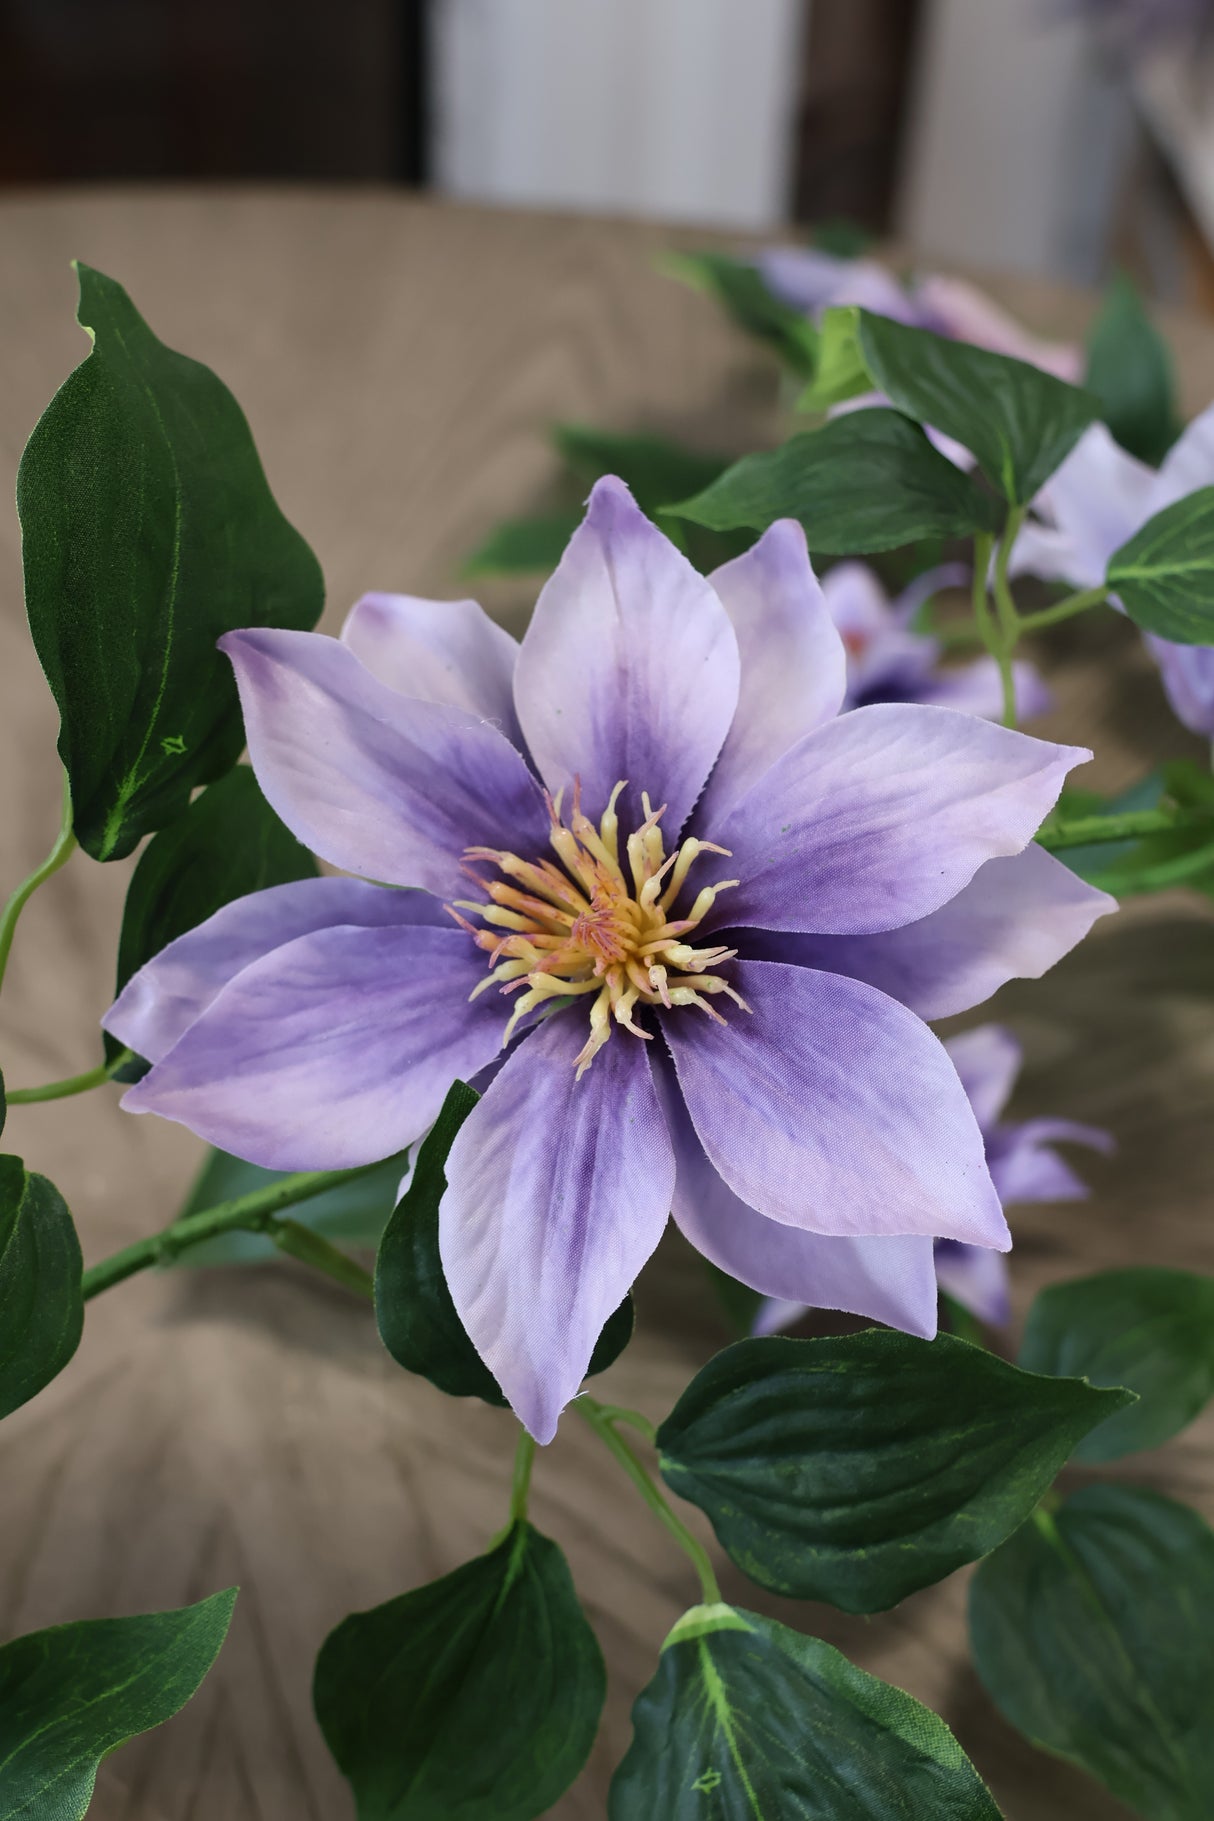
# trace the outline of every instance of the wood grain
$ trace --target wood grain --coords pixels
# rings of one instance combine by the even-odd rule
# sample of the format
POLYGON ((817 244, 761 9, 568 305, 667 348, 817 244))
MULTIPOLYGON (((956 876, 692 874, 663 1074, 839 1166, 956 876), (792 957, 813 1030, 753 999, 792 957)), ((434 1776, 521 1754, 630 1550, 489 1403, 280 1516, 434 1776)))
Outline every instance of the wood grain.
MULTIPOLYGON (((460 558, 502 514, 535 506, 554 479, 542 428, 553 418, 662 425, 711 444, 775 436, 773 374, 700 299, 655 273, 654 258, 678 236, 639 226, 491 214, 350 191, 39 195, 0 204, 0 458, 9 494, 22 441, 55 386, 83 354, 68 258, 77 255, 122 279, 163 338, 216 366, 247 408, 277 497, 322 557, 334 620, 366 588, 458 594, 460 558)), ((309 1677, 317 1645, 336 1620, 449 1568, 483 1546, 504 1514, 513 1438, 510 1418, 443 1398, 390 1365, 361 1306, 288 1266, 133 1280, 91 1305, 81 1353, 48 1393, 4 1424, 0 1458, 0 1637, 66 1619, 178 1605, 235 1580, 243 1587, 229 1644, 200 1695, 176 1722, 126 1748, 102 1769, 93 1815, 106 1821, 339 1821, 353 1812, 310 1714, 309 1677)), ((1030 1045, 1019 1109, 1059 1111, 1115 1130, 1118 1158, 1092 1163, 1090 1203, 1022 1213, 1015 1223, 1017 1316, 1038 1286, 1086 1269, 1145 1260, 1214 1271, 1210 1106, 1214 1083, 1214 946, 1209 915, 1179 896, 1123 912, 1041 985, 1016 986, 996 1006, 1030 1045)), ((584 1777, 552 1813, 566 1821, 603 1816, 605 1784, 629 1737, 628 1711, 668 1627, 695 1592, 682 1559, 580 1427, 570 1425, 537 1467, 534 1518, 563 1544, 609 1660, 610 1695, 603 1733, 584 1777)), ((725 1567, 726 1595, 818 1632, 944 1712, 1015 1821, 1108 1821, 1124 1812, 1079 1774, 1034 1754, 994 1715, 965 1660, 963 1574, 869 1623, 769 1600, 725 1567)), ((91 1065, 109 989, 127 867, 75 859, 25 914, 0 1012, 0 1063, 11 1086, 53 1078, 91 1065)), ((122 1115, 109 1091, 79 1101, 14 1110, 6 1140, 68 1195, 90 1260, 166 1221, 200 1152, 178 1128, 122 1115)), ((1040 730, 1095 740, 1097 784, 1124 783, 1156 755, 1187 750, 1126 626, 1062 629, 1046 651, 1063 710, 1040 730)), ((0 747, 6 784, 0 863, 5 890, 49 848, 56 822, 55 717, 23 627, 16 522, 0 523, 0 747)), ((659 1417, 722 1337, 695 1262, 671 1243, 642 1285, 640 1336, 607 1380, 613 1394, 659 1417)), ((1124 1475, 1212 1509, 1214 1425, 1206 1418, 1153 1458, 1126 1463, 1124 1475)), ((1006 285, 1001 294, 1041 331, 1073 332, 1091 307, 1085 299, 1006 285)), ((1203 323, 1177 324, 1188 408, 1214 392, 1214 337, 1203 323)), ((495 610, 518 624, 530 590, 511 584, 483 591, 495 610)))

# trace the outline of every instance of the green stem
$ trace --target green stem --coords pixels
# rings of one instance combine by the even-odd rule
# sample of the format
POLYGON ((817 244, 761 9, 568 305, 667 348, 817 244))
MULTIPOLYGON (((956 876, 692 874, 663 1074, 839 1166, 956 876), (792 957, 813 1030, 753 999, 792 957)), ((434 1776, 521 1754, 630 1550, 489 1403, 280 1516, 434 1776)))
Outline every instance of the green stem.
POLYGON ((657 1429, 655 1425, 641 1413, 626 1407, 600 1404, 598 1408, 600 1417, 608 1422, 628 1424, 642 1434, 651 1446, 656 1446, 657 1429))
POLYGON ((265 1229, 278 1248, 286 1254, 328 1276, 348 1290, 373 1302, 375 1293, 373 1276, 354 1260, 314 1230, 299 1222, 289 1219, 271 1218, 265 1229))
POLYGON ((33 1088, 13 1090, 7 1094, 8 1104, 31 1104, 51 1101, 76 1095, 108 1083, 132 1058, 132 1052, 125 1048, 110 1062, 72 1077, 33 1088))
POLYGON ((72 827, 72 810, 69 783, 65 772, 63 787, 63 801, 60 830, 50 854, 11 894, 0 913, 0 983, 2 983, 18 920, 24 906, 34 892, 66 862, 76 845, 72 827))
POLYGON ((510 1523, 524 1522, 527 1518, 530 1483, 537 1445, 533 1437, 525 1430, 520 1433, 516 1449, 510 1503, 510 1523))
POLYGON ((380 1165, 375 1163, 348 1170, 293 1174, 272 1185, 181 1218, 162 1231, 131 1244, 84 1272, 81 1289, 85 1300, 151 1266, 167 1263, 191 1246, 233 1230, 267 1231, 279 1211, 363 1176, 380 1165))
POLYGON ((1191 827, 1214 827, 1209 810, 1191 810, 1146 809, 1114 815, 1092 815, 1044 825, 1035 839, 1050 852, 1081 846, 1118 843, 1191 827))
POLYGON ((1020 635, 1021 623, 1011 590, 1008 574, 1011 550, 1025 515, 1024 508, 1017 508, 1010 513, 995 552, 993 590, 1000 635, 998 647, 994 652, 999 668, 1003 695, 1003 723, 1011 729, 1016 725, 1015 685, 1012 655, 1020 635))
POLYGON ((1034 631, 1068 619, 1095 606, 1103 604, 1107 598, 1107 586, 1103 585, 1070 595, 1050 607, 1019 617, 1020 632, 1034 631))
POLYGON ((984 533, 976 538, 972 593, 973 610, 981 641, 995 661, 999 671, 1002 690, 1004 724, 1015 726, 1015 702, 1014 675, 1011 662, 1011 649, 1001 616, 998 622, 992 612, 987 592, 987 580, 994 540, 984 533))
POLYGON ((632 1480, 649 1506, 692 1561, 699 1576, 705 1605, 723 1604, 721 1591, 710 1559, 705 1549, 673 1510, 633 1450, 615 1431, 608 1406, 601 1405, 585 1393, 574 1402, 574 1407, 605 1444, 632 1480))

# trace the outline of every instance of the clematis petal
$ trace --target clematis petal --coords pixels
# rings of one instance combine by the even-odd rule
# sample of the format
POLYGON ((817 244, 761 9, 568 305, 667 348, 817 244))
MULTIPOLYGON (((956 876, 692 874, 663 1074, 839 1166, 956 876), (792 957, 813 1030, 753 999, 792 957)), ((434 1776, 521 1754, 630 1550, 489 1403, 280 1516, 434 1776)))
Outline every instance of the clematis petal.
POLYGON ((405 696, 459 708, 491 722, 517 747, 522 744, 513 705, 513 675, 519 644, 473 600, 439 601, 398 594, 368 593, 353 606, 344 623, 340 638, 378 679, 405 696))
POLYGON ((674 1156, 650 1072, 648 1045, 623 1035, 608 1043, 580 1082, 574 1062, 586 1038, 583 1018, 560 1013, 540 1025, 508 1060, 457 1136, 445 1166, 448 1186, 440 1207, 440 1254, 456 1308, 471 1339, 520 1419, 540 1443, 551 1441, 563 1406, 577 1393, 599 1334, 656 1246, 668 1216, 674 1184, 674 1156))
POLYGON ((916 1236, 826 1236, 765 1218, 739 1199, 709 1161, 688 1115, 668 1060, 655 1072, 675 1148, 676 1178, 673 1207, 674 1219, 689 1242, 721 1270, 770 1299, 783 1298, 790 1306, 835 1309, 881 1321, 929 1339, 937 1332, 937 1299, 932 1240, 916 1236))
POLYGON ((1214 647, 1177 644, 1154 635, 1146 635, 1146 642, 1158 665, 1163 685, 1174 712, 1183 725, 1196 734, 1207 739, 1214 737, 1214 647))
POLYGON ((149 1112, 177 1121, 218 1147, 269 1168, 293 1171, 350 1168, 392 1155, 419 1137, 433 1122, 453 1079, 468 1079, 492 1060, 501 1046, 508 1010, 498 995, 468 999, 484 972, 479 952, 457 928, 337 926, 298 937, 248 965, 222 989, 176 1044, 122 1100, 126 1111, 149 1112))
POLYGON ((1082 748, 1059 746, 944 708, 902 703, 861 707, 820 728, 783 757, 729 814, 708 826, 706 833, 733 856, 717 866, 716 876, 740 877, 742 884, 721 899, 716 923, 831 934, 864 934, 899 928, 939 909, 967 885, 984 861, 1021 851, 1052 807, 1068 771, 1092 755, 1082 748))
MULTIPOLYGON (((1003 713, 1003 692, 999 669, 993 657, 985 656, 968 663, 937 671, 916 691, 914 699, 932 705, 943 706, 987 719, 999 720, 1003 713)), ((1017 721, 1022 722, 1047 712, 1052 705, 1051 693, 1033 666, 1017 660, 1012 667, 1017 721)))
POLYGON ((794 520, 782 520, 771 526, 749 552, 716 570, 709 579, 727 612, 737 638, 741 663, 739 699, 733 721, 705 793, 699 816, 723 815, 787 749, 840 711, 846 685, 846 655, 810 561, 803 530, 794 520))
POLYGON ((989 1023, 951 1037, 943 1043, 973 1108, 981 1130, 988 1135, 1003 1111, 1010 1097, 1023 1060, 1022 1047, 1009 1030, 997 1024, 989 1023))
POLYGON ((1034 335, 986 294, 966 281, 945 275, 927 274, 916 280, 913 294, 925 316, 925 325, 948 337, 1027 362, 1071 384, 1079 385, 1085 357, 1079 344, 1051 342, 1034 335))
POLYGON ((1188 424, 1165 457, 1141 513, 1143 520, 1189 493, 1214 483, 1214 406, 1209 406, 1188 424))
POLYGON ((450 930, 450 918, 431 894, 393 890, 358 880, 326 877, 289 883, 238 898, 163 949, 133 976, 101 1022, 106 1030, 139 1055, 155 1063, 163 1057, 234 976, 261 957, 303 935, 339 925, 369 928, 398 925, 433 925, 450 930))
POLYGON ((936 1245, 935 1262, 938 1287, 989 1326, 1002 1327, 1010 1321, 1011 1312, 1009 1271, 1005 1257, 989 1249, 951 1241, 941 1241, 936 1245))
POLYGON ((909 324, 918 324, 919 316, 914 299, 894 274, 875 260, 844 258, 813 248, 778 246, 760 250, 755 262, 769 290, 788 305, 816 317, 828 306, 856 305, 909 324))
POLYGON ((1036 1118, 996 1130, 988 1144, 988 1155, 992 1176, 1004 1205, 1083 1199, 1090 1193, 1086 1184, 1051 1147, 1056 1142, 1075 1143, 1108 1155, 1115 1147, 1111 1135, 1101 1129, 1062 1119, 1036 1118))
POLYGON ((514 675, 519 722, 541 775, 554 793, 581 777, 583 805, 593 820, 600 816, 617 781, 629 781, 619 811, 626 829, 640 821, 640 794, 646 791, 655 807, 668 804, 663 826, 668 848, 686 820, 724 743, 739 697, 738 643, 724 608, 713 589, 636 506, 625 485, 611 476, 596 483, 585 518, 540 597, 514 675))
POLYGON ((462 710, 438 703, 407 699, 369 673, 347 646, 320 634, 253 628, 228 634, 218 641, 236 670, 251 760, 264 793, 283 820, 313 851, 339 868, 393 884, 418 886, 442 896, 461 895, 468 887, 459 865, 465 848, 476 844, 538 854, 546 849, 549 825, 541 793, 520 755, 496 729, 462 710))
POLYGON ((1156 479, 1154 471, 1121 449, 1104 425, 1096 422, 1083 433, 1072 452, 1046 484, 1034 505, 1047 524, 1029 523, 1019 535, 1012 550, 1010 573, 1027 573, 1068 582, 1078 590, 1101 584, 1110 557, 1156 509, 1149 502, 1156 479))
POLYGON ((858 981, 795 967, 750 961, 736 964, 731 978, 752 1012, 734 1012, 726 1026, 693 1019, 685 1009, 661 1019, 691 1120, 710 1161, 740 1199, 766 1217, 812 1232, 867 1237, 901 1233, 956 1238, 1004 1249, 1011 1243, 985 1161, 982 1135, 955 1071, 938 1039, 904 1006, 858 981))
POLYGON ((1119 908, 1115 899, 1085 883, 1054 857, 1032 842, 1020 854, 988 861, 962 891, 939 911, 899 929, 870 936, 809 936, 752 931, 745 934, 746 953, 760 960, 785 961, 861 979, 901 1002, 926 1021, 951 1016, 982 1003, 1011 978, 1039 978, 1086 935, 1097 918, 1119 908))

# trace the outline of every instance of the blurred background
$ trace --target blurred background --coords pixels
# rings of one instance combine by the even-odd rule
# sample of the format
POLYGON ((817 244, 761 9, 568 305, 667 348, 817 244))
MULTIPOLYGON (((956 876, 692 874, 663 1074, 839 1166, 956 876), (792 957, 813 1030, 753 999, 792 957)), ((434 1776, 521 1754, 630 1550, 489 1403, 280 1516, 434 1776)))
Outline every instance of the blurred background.
POLYGON ((289 180, 403 184, 482 201, 758 229, 789 220, 812 226, 846 220, 937 261, 1091 283, 1120 266, 1156 297, 1214 308, 1214 53, 1207 51, 1212 0, 571 0, 223 0, 0 0, 0 183, 8 188, 107 180, 289 180))

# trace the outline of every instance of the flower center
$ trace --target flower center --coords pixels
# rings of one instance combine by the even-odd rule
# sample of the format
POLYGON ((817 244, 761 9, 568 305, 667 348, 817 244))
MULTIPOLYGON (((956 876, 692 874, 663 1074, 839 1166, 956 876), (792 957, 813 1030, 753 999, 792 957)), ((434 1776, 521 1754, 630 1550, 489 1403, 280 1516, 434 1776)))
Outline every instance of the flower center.
POLYGON ((547 799, 551 822, 550 843, 559 860, 524 861, 512 853, 484 847, 467 848, 464 866, 490 902, 460 901, 448 910, 489 954, 489 972, 472 996, 496 981, 504 993, 521 993, 505 1033, 506 1042, 520 1018, 547 1000, 589 996, 590 1035, 576 1061, 579 1078, 618 1025, 645 1041, 653 1035, 635 1024, 634 1013, 638 1005, 697 1006, 723 1024, 710 999, 722 993, 749 1010, 727 981, 714 970, 738 952, 721 946, 694 947, 686 939, 711 910, 718 893, 739 882, 727 880, 701 890, 684 916, 671 914, 696 859, 704 852, 727 855, 729 850, 690 837, 667 857, 660 825, 665 805, 653 811, 647 794, 641 797, 645 820, 626 840, 622 859, 616 804, 624 785, 619 782, 597 827, 582 813, 577 782, 569 824, 562 819, 561 796, 547 799), (489 881, 480 877, 472 862, 490 862, 505 878, 489 881), (488 927, 477 928, 458 912, 471 911, 488 927))

